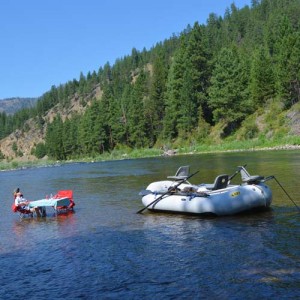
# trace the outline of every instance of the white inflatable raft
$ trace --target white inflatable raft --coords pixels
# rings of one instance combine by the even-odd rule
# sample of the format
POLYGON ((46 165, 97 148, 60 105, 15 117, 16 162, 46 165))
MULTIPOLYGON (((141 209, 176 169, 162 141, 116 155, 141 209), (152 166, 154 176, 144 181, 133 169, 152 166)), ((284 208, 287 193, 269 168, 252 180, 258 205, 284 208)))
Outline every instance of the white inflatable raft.
POLYGON ((188 176, 189 166, 184 166, 179 168, 175 176, 167 177, 174 180, 167 180, 150 183, 145 191, 139 192, 142 197, 142 202, 145 207, 138 212, 141 212, 147 208, 153 211, 160 211, 197 214, 212 214, 220 216, 235 214, 258 208, 266 208, 270 206, 272 201, 272 190, 264 183, 268 180, 273 178, 273 176, 265 178, 261 176, 251 176, 244 167, 239 167, 236 173, 230 177, 226 174, 219 175, 213 184, 206 184, 194 185, 189 183, 187 179, 194 175, 188 176), (231 185, 230 180, 239 172, 241 173, 242 181, 241 185, 231 185))

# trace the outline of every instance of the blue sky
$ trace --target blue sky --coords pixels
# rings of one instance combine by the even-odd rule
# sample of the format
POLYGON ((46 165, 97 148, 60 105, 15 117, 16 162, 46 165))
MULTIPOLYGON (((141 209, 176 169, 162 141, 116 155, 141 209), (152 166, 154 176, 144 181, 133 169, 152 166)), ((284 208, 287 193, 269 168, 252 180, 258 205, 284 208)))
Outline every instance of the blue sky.
POLYGON ((197 21, 201 24, 205 24, 210 12, 223 17, 225 11, 233 2, 239 9, 251 4, 251 0, 153 0, 149 1, 135 0, 2 0, 0 4, 0 99, 15 97, 38 97, 49 90, 53 84, 57 86, 75 78, 79 79, 80 72, 86 75, 88 71, 96 71, 107 62, 113 65, 115 60, 131 53, 132 47, 138 50, 149 49, 157 43, 179 33, 186 28, 188 24, 192 25, 197 21))

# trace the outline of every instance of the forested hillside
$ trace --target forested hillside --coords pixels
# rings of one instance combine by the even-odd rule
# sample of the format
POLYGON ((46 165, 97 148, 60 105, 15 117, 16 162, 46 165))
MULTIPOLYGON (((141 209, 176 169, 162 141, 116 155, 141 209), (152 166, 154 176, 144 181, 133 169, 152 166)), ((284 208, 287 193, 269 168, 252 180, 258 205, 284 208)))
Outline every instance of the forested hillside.
MULTIPOLYGON (((206 24, 196 23, 184 29, 181 33, 156 44, 152 49, 139 51, 134 48, 131 55, 117 59, 114 65, 105 64, 97 71, 81 74, 79 80, 72 80, 61 86, 53 87, 40 98, 35 108, 22 110, 12 116, 8 116, 4 113, 0 113, 0 138, 4 138, 16 130, 29 131, 31 126, 40 129, 41 140, 32 145, 30 152, 38 157, 48 156, 57 159, 69 159, 87 156, 94 156, 120 148, 141 148, 162 147, 167 144, 171 147, 195 143, 212 144, 230 138, 242 140, 257 139, 265 135, 269 139, 291 134, 299 134, 288 129, 290 109, 294 107, 296 111, 293 117, 299 113, 300 85, 300 0, 253 0, 249 6, 239 9, 233 4, 226 11, 222 17, 212 13, 208 17, 206 24), (80 103, 81 109, 73 110, 74 103, 80 103), (275 128, 266 128, 265 121, 275 128), (263 121, 260 116, 268 110, 263 121), (276 118, 280 124, 274 125, 276 118)), ((14 142, 14 154, 22 156, 25 150, 18 143, 14 142)), ((0 142, 2 158, 8 157, 0 142)))

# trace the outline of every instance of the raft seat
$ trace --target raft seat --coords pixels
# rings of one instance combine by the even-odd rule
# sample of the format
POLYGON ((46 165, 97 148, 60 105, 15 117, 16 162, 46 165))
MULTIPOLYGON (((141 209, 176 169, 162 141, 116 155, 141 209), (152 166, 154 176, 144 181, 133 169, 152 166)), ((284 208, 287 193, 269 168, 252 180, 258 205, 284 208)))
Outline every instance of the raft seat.
POLYGON ((239 166, 242 180, 243 183, 250 184, 257 184, 261 182, 264 180, 264 176, 256 175, 250 175, 248 171, 242 166, 239 166))
POLYGON ((214 184, 208 185, 210 184, 206 184, 205 187, 208 189, 213 191, 226 188, 228 186, 229 178, 228 174, 220 174, 222 175, 218 175, 215 179, 214 184))
POLYGON ((264 176, 254 175, 251 176, 243 181, 244 182, 247 184, 256 184, 260 183, 263 179, 264 181, 264 176))
POLYGON ((175 175, 176 176, 169 176, 166 178, 172 179, 176 181, 182 180, 187 178, 189 175, 189 170, 190 166, 181 166, 177 171, 175 175))

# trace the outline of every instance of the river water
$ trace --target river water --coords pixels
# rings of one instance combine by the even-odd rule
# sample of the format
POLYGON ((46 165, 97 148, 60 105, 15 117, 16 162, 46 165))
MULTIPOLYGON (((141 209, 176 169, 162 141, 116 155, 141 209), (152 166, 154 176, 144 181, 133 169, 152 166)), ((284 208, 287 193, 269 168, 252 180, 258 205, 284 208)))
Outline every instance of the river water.
POLYGON ((299 188, 300 180, 300 151, 273 151, 177 156, 93 163, 77 163, 51 167, 34 168, 0 172, 0 199, 2 204, 0 214, 0 276, 1 280, 0 299, 215 299, 300 299, 300 212, 290 199, 300 206, 299 188), (233 174, 237 166, 246 164, 251 175, 274 175, 284 188, 288 196, 274 180, 267 182, 273 191, 273 203, 271 209, 263 212, 225 217, 203 217, 145 212, 141 214, 135 214, 142 206, 139 191, 145 188, 150 182, 164 179, 169 175, 174 175, 180 165, 190 165, 192 173, 199 170, 198 174, 189 180, 193 183, 212 182, 219 173, 233 174), (73 214, 55 216, 49 209, 46 218, 21 219, 11 211, 12 191, 19 186, 28 200, 38 200, 61 189, 73 189, 76 206, 73 214))

